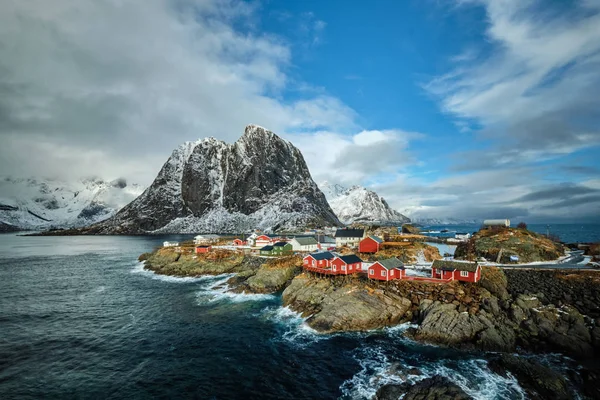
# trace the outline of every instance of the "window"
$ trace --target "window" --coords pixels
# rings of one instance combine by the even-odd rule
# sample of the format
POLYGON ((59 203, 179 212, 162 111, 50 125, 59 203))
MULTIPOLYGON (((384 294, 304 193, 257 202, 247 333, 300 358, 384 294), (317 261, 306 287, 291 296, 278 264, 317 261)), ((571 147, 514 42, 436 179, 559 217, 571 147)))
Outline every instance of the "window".
POLYGON ((341 270, 344 271, 346 271, 346 266, 341 266, 341 270))
POLYGON ((334 264, 333 269, 333 271, 337 271, 337 268, 334 264))
POLYGON ((304 261, 304 264, 308 264, 309 262, 308 258, 307 260, 306 258, 304 261))
POLYGON ((394 270, 392 270, 390 274, 392 277, 394 274, 394 270))
POLYGON ((461 271, 460 274, 461 277, 467 277, 469 276, 469 272, 467 271, 461 271))
POLYGON ((386 276, 387 275, 387 271, 383 271, 382 269, 381 274, 381 276, 386 276))
POLYGON ((369 270, 369 274, 372 275, 374 275, 374 270, 369 270))
POLYGON ((315 266, 316 264, 316 262, 313 258, 312 265, 315 266))

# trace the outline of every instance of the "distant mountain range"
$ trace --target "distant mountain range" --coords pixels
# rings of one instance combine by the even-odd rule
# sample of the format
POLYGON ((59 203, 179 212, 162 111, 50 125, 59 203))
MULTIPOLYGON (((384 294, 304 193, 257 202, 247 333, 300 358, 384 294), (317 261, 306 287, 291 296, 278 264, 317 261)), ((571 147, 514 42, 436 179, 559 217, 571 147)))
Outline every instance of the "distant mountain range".
POLYGON ((0 177, 0 231, 10 231, 24 229, 42 230, 54 227, 81 227, 101 221, 110 217, 127 204, 136 198, 144 190, 138 185, 129 185, 124 178, 108 182, 94 177, 73 182, 67 182, 59 180, 34 178, 26 179, 20 179, 9 177, 0 177))
POLYGON ((328 182, 322 182, 319 186, 325 195, 331 207, 341 222, 345 224, 360 223, 378 223, 401 224, 410 222, 409 218, 390 207, 386 201, 375 192, 360 186, 354 186, 347 188, 337 184, 331 184, 328 182))

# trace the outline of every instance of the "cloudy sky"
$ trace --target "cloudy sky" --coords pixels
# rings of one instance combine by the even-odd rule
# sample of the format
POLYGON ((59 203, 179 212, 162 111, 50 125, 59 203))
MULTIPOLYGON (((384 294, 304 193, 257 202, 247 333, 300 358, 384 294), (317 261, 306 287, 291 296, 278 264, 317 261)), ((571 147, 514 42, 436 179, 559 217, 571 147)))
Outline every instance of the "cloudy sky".
POLYGON ((537 221, 560 219, 585 222, 600 219, 600 0, 559 1, 537 0, 426 0, 351 2, 343 1, 131 0, 7 0, 0 4, 0 175, 43 176, 73 179, 83 176, 120 177, 148 185, 173 149, 184 141, 211 136, 233 143, 249 123, 262 125, 296 144, 303 152, 316 182, 327 180, 345 185, 360 184, 375 190, 400 211, 419 216, 468 218, 499 217, 537 221))

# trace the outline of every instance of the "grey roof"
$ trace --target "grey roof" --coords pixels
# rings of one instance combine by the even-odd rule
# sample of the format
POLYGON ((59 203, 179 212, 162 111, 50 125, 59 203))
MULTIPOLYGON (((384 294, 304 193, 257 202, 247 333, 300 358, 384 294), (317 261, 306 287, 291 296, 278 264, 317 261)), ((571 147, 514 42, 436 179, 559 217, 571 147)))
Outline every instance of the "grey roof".
POLYGON ((301 245, 315 245, 318 243, 315 238, 311 236, 312 237, 295 237, 294 239, 301 245))
POLYGON ((349 255, 343 256, 338 257, 347 264, 352 264, 360 262, 362 262, 362 259, 361 259, 357 256, 353 254, 349 255))
POLYGON ((379 238, 379 237, 374 235, 370 235, 369 238, 373 239, 375 241, 380 244, 384 242, 383 239, 379 238))
POLYGON ((395 257, 384 260, 378 260, 377 262, 383 266, 385 268, 389 270, 391 269, 398 268, 403 269, 404 267, 403 262, 398 259, 395 257))
POLYGON ((463 262, 443 260, 435 260, 432 265, 432 269, 433 268, 448 270, 458 270, 463 271, 476 272, 477 268, 477 263, 473 262, 463 262))
POLYGON ((364 229, 350 229, 344 228, 346 229, 338 229, 336 232, 335 237, 338 238, 362 238, 364 235, 364 229))
POLYGON ((318 236, 317 236, 319 243, 335 243, 335 238, 332 237, 327 235, 320 235, 318 236))
POLYGON ((317 253, 313 253, 309 255, 316 260, 320 260, 333 259, 335 256, 330 252, 321 252, 317 253))
POLYGON ((262 251, 271 251, 273 250, 273 246, 269 245, 263 247, 259 250, 262 251))

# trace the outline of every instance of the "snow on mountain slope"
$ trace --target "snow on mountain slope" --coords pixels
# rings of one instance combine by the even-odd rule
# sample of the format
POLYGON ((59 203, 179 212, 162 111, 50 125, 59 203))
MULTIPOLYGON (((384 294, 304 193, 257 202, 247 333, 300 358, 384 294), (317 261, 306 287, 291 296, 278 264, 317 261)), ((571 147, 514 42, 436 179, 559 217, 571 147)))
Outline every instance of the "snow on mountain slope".
POLYGON ((349 224, 356 222, 405 223, 410 221, 410 219, 391 208, 384 199, 374 192, 359 186, 353 186, 348 189, 336 184, 331 184, 328 182, 323 182, 319 186, 325 195, 331 207, 342 223, 349 224))
POLYGON ((8 177, 0 177, 0 222, 24 229, 47 229, 53 227, 78 227, 101 221, 114 215, 117 211, 137 197, 143 191, 139 185, 128 185, 124 179, 119 179, 109 182, 98 179, 85 179, 74 182, 66 182, 49 179, 19 179, 8 177))
POLYGON ((341 225, 324 196, 312 179, 301 152, 289 142, 280 138, 272 132, 255 125, 249 125, 242 136, 234 144, 228 144, 211 137, 182 145, 173 152, 150 187, 139 197, 108 220, 81 230, 81 233, 100 234, 121 234, 210 232, 218 233, 247 231, 256 228, 267 230, 289 230, 308 226, 341 225))

